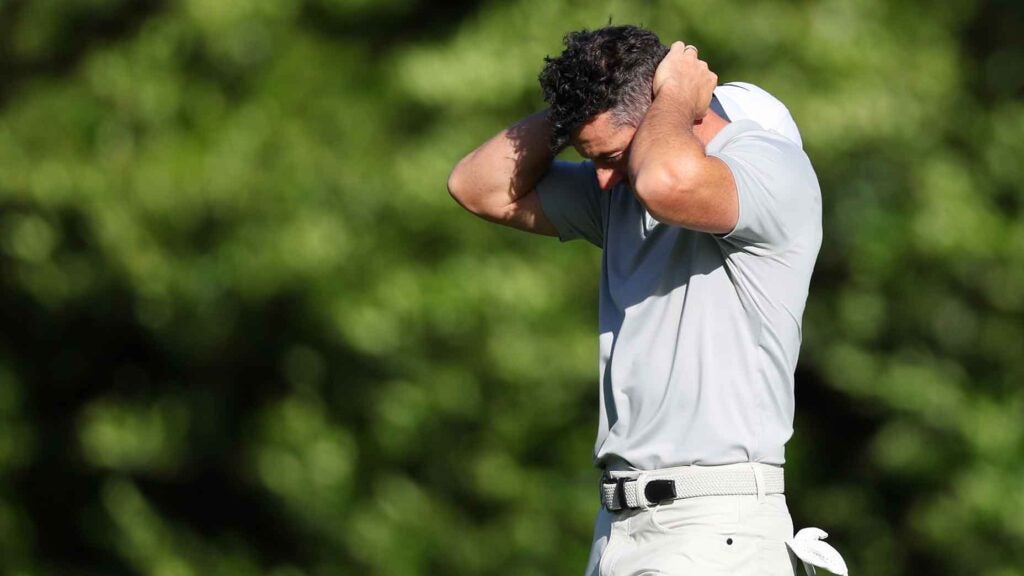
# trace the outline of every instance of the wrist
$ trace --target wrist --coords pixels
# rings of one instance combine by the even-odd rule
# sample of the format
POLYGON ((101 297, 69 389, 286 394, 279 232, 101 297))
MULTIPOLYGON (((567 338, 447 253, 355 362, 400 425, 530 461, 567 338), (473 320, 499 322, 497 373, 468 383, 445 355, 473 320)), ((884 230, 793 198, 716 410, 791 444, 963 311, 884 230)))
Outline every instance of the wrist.
POLYGON ((664 83, 655 95, 652 105, 658 105, 664 109, 669 109, 674 111, 678 114, 684 114, 688 117, 685 119, 691 121, 697 118, 697 106, 691 94, 680 85, 676 83, 664 83))
POLYGON ((659 98, 676 97, 678 94, 680 86, 678 82, 673 80, 663 80, 656 88, 654 92, 654 97, 659 98))

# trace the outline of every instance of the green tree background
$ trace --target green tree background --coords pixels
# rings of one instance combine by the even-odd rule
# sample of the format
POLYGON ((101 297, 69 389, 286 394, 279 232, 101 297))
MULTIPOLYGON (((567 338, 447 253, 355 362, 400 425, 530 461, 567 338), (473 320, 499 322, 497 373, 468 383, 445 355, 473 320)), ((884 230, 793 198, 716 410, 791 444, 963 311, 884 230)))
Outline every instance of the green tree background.
POLYGON ((645 24, 663 37, 695 43, 723 81, 749 80, 777 94, 795 114, 822 183, 826 235, 808 305, 797 387, 796 435, 787 449, 788 498, 797 526, 821 525, 856 574, 1024 575, 1024 10, 1018 1, 802 0, 616 2, 359 0, 0 0, 0 536, 0 573, 26 575, 574 574, 583 571, 597 502, 590 457, 596 425, 596 300, 599 251, 494 227, 461 211, 445 192, 446 175, 456 160, 490 134, 542 105, 535 80, 544 56, 557 53, 565 31, 613 22, 645 24))

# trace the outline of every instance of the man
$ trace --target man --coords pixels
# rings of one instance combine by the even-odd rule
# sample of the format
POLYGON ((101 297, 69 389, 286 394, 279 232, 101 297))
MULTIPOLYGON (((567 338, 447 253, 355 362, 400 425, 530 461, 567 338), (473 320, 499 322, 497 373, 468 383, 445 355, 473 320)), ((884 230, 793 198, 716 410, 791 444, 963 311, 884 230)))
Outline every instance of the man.
POLYGON ((788 543, 800 554, 783 493, 784 445, 793 432, 793 379, 809 282, 821 240, 821 201, 817 180, 786 107, 765 92, 748 84, 716 87, 717 77, 700 58, 697 48, 677 41, 667 50, 653 33, 630 25, 567 34, 562 55, 548 59, 539 79, 549 108, 526 118, 487 141, 456 164, 447 184, 453 197, 469 211, 492 221, 567 241, 581 237, 604 249, 600 288, 600 413, 594 463, 605 471, 601 484, 602 504, 587 574, 794 574, 788 543), (570 143, 587 161, 577 164, 553 160, 555 154, 570 143))

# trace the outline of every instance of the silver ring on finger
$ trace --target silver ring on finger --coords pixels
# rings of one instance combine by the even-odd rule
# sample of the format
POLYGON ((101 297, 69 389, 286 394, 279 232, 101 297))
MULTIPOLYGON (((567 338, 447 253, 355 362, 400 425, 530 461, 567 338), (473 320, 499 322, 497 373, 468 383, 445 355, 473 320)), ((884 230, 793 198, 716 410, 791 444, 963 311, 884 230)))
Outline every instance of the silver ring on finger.
POLYGON ((684 52, 688 50, 693 50, 696 56, 699 54, 698 50, 695 46, 691 45, 686 45, 684 49, 684 52))

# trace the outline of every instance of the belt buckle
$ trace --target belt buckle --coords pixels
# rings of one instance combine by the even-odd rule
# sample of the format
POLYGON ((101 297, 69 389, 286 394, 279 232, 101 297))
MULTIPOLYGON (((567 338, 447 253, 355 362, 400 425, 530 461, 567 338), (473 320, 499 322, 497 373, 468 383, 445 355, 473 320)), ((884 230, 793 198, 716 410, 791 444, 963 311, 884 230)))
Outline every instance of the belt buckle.
POLYGON ((626 477, 612 477, 606 472, 601 480, 602 484, 615 484, 612 501, 618 503, 619 508, 616 510, 609 506, 608 510, 613 512, 634 509, 627 505, 624 487, 624 483, 633 479, 626 477))
POLYGON ((624 486, 624 482, 631 479, 624 477, 616 478, 616 490, 615 494, 621 510, 628 510, 632 508, 627 504, 624 486))

